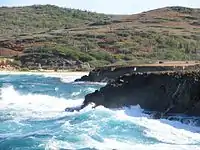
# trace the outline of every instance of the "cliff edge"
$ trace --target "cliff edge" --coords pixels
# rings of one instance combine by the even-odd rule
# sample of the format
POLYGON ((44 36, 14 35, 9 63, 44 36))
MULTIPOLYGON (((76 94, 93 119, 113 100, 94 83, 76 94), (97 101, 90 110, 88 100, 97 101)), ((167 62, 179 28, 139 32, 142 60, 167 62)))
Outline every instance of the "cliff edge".
POLYGON ((174 113, 183 113, 183 114, 200 116, 200 73, 199 69, 194 71, 174 71, 168 72, 170 71, 161 72, 137 73, 133 74, 125 75, 112 82, 108 84, 104 87, 86 96, 82 108, 91 103, 95 103, 98 107, 98 105, 102 105, 108 108, 118 108, 126 106, 136 105, 138 104, 144 109, 150 111, 155 111, 160 112, 164 115, 174 113))
POLYGON ((108 66, 97 68, 91 71, 90 71, 89 75, 84 76, 81 78, 74 81, 78 81, 101 82, 111 82, 122 76, 126 74, 131 74, 149 72, 154 72, 173 71, 178 71, 191 70, 195 70, 199 68, 200 66, 200 64, 197 62, 189 61, 191 62, 177 61, 172 61, 168 62, 160 62, 153 64, 144 64, 128 66, 108 66))

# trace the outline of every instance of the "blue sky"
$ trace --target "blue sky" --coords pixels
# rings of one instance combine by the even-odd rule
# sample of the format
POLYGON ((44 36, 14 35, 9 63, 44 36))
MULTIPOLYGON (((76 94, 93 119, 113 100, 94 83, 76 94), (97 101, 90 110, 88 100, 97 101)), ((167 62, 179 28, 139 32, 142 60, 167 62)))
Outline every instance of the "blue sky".
POLYGON ((113 14, 131 14, 149 10, 162 7, 169 6, 184 6, 189 7, 200 8, 200 0, 0 0, 0 6, 17 6, 39 4, 50 4, 71 8, 77 8, 85 10, 89 10, 97 12, 113 14))

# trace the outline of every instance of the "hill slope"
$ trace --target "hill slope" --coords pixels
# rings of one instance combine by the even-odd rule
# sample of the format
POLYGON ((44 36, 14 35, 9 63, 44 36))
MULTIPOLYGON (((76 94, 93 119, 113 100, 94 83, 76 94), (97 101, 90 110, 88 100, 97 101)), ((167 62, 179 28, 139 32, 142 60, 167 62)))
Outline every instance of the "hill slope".
POLYGON ((40 6, 35 6, 11 8, 0 8, 0 45, 1 55, 10 56, 14 56, 22 67, 37 68, 40 66, 47 68, 57 67, 62 68, 87 68, 113 64, 128 64, 146 62, 150 63, 159 60, 198 60, 200 51, 200 9, 195 9, 180 7, 168 7, 150 11, 139 14, 126 16, 115 16, 93 13, 84 11, 67 9, 49 5, 40 6))
POLYGON ((48 5, 32 5, 34 6, 20 7, 1 7, 0 10, 0 22, 1 20, 0 27, 1 27, 0 34, 6 35, 9 34, 9 35, 25 33, 35 33, 42 32, 54 29, 67 28, 75 27, 79 27, 83 26, 92 21, 93 22, 100 20, 109 19, 109 16, 106 16, 106 15, 89 12, 72 9, 62 8, 56 6, 48 5))

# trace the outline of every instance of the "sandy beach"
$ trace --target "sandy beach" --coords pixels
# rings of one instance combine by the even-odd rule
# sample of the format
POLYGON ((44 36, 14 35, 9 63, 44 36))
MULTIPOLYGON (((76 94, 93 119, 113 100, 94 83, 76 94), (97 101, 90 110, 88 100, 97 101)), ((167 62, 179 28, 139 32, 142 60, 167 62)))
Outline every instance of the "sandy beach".
POLYGON ((72 82, 76 79, 80 78, 85 75, 87 75, 90 73, 88 72, 78 72, 62 71, 58 72, 50 71, 41 71, 43 72, 37 71, 27 71, 29 72, 23 71, 25 72, 21 71, 0 71, 0 75, 41 75, 47 77, 53 77, 60 78, 62 82, 63 82, 67 83, 72 82))
POLYGON ((72 72, 74 71, 58 71, 56 72, 51 70, 39 71, 20 71, 14 70, 10 71, 6 70, 0 70, 0 74, 11 74, 15 75, 26 74, 43 75, 43 74, 58 75, 86 75, 90 72, 83 72, 79 71, 81 72, 77 71, 76 73, 76 71, 72 72))

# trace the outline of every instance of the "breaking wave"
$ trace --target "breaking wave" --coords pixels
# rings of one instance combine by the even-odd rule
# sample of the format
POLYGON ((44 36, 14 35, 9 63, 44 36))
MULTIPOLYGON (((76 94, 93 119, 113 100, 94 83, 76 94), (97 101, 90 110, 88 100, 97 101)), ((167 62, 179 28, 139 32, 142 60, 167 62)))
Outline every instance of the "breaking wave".
MULTIPOLYGON (((198 118, 190 118, 178 116, 172 118, 156 120, 152 119, 150 115, 143 113, 143 109, 138 106, 133 106, 129 108, 115 109, 111 110, 102 106, 96 107, 94 110, 92 104, 88 106, 79 112, 66 112, 64 111, 66 107, 73 107, 81 105, 84 99, 85 94, 94 91, 101 87, 96 85, 88 84, 64 83, 49 77, 40 77, 40 81, 42 81, 46 78, 53 81, 39 83, 46 86, 38 85, 43 87, 44 92, 33 92, 37 82, 32 82, 34 86, 30 86, 28 92, 23 92, 25 89, 16 86, 14 81, 19 80, 21 81, 16 83, 25 86, 22 81, 26 78, 18 76, 6 76, 7 80, 6 85, 2 83, 0 106, 0 149, 29 149, 27 150, 42 149, 50 150, 57 149, 72 149, 83 150, 87 149, 110 150, 114 149, 125 150, 131 149, 166 150, 170 149, 177 150, 196 150, 200 149, 200 128, 194 124, 194 120, 198 120, 198 118), (67 95, 61 96, 51 94, 47 94, 52 83, 54 85, 52 89, 55 93, 59 91, 61 95, 65 92, 62 88, 65 88, 67 95), (184 118, 191 121, 181 122, 184 118), (55 91, 55 86, 58 89, 55 91), (57 83, 61 84, 59 87, 57 83)), ((26 81, 33 81, 33 76, 29 76, 26 81)))

